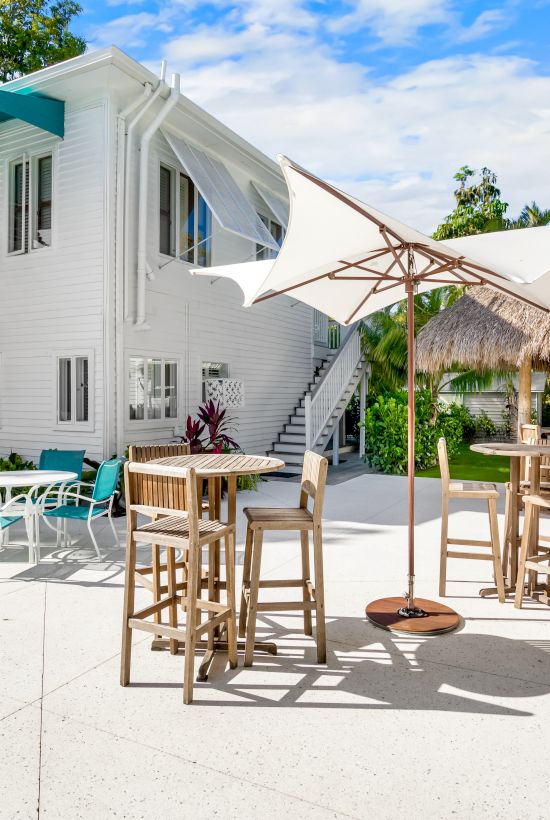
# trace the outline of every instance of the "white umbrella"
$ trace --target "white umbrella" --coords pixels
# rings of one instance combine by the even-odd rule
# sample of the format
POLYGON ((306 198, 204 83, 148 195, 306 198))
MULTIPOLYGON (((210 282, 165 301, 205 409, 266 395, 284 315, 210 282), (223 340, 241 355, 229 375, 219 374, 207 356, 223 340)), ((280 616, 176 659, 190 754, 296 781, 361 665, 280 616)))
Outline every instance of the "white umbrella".
POLYGON ((448 608, 425 600, 416 607, 414 593, 414 294, 449 284, 487 285, 544 309, 550 309, 550 227, 498 234, 488 242, 481 242, 485 237, 470 237, 443 243, 434 240, 333 187, 284 157, 279 157, 290 195, 290 218, 286 236, 276 261, 224 266, 192 271, 209 277, 227 277, 237 282, 245 295, 245 304, 250 305, 281 294, 289 294, 347 325, 401 299, 403 287, 407 295, 408 331, 408 465, 409 511, 408 533, 409 551, 408 592, 398 605, 393 598, 378 603, 374 613, 368 609, 369 617, 380 625, 424 634, 445 631, 458 625, 458 615, 448 608))

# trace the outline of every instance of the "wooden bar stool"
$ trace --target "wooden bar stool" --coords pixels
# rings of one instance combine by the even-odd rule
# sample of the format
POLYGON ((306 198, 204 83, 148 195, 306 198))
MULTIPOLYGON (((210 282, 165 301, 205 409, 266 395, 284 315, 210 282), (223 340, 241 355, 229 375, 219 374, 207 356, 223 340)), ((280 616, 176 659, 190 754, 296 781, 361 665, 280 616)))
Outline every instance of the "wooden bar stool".
POLYGON ((186 704, 192 702, 195 648, 198 638, 207 631, 209 639, 213 639, 213 630, 225 623, 227 630, 228 653, 231 669, 237 666, 237 649, 235 603, 235 527, 216 520, 201 520, 198 513, 197 478, 193 468, 186 471, 185 480, 187 515, 167 515, 138 528, 137 517, 143 506, 131 502, 139 481, 148 478, 155 469, 153 465, 127 463, 125 467, 125 485, 129 522, 127 543, 121 664, 121 685, 128 685, 130 678, 132 640, 131 633, 134 628, 170 639, 171 654, 177 654, 179 642, 184 642, 185 648, 183 699, 186 704), (136 547, 137 543, 164 546, 167 551, 167 594, 140 610, 135 611, 136 547), (224 539, 226 562, 226 603, 201 598, 201 559, 203 546, 224 539), (175 550, 180 550, 186 557, 187 570, 179 592, 177 588, 175 550), (169 625, 146 620, 168 608, 169 625), (185 615, 185 626, 179 626, 178 604, 185 615), (208 620, 201 622, 202 611, 207 614, 208 620))
POLYGON ((539 572, 547 576, 547 585, 546 594, 539 599, 550 604, 548 585, 550 581, 550 546, 544 546, 550 542, 550 537, 537 535, 536 539, 532 538, 534 528, 538 523, 540 511, 550 511, 550 498, 537 495, 524 495, 523 500, 525 507, 525 519, 522 537, 514 603, 516 608, 521 609, 525 585, 525 576, 529 571, 528 592, 532 596, 536 583, 536 577, 539 572))
POLYGON ((244 513, 247 519, 247 526, 243 573, 243 582, 239 620, 239 637, 246 637, 244 666, 252 666, 253 661, 257 613, 268 611, 304 611, 304 634, 312 635, 312 610, 316 615, 317 663, 326 663, 326 647, 322 539, 322 513, 328 464, 327 459, 311 451, 305 453, 298 508, 245 508, 244 513), (276 580, 260 580, 264 531, 284 531, 291 530, 300 532, 301 546, 302 577, 298 579, 276 580), (258 595, 261 588, 297 588, 302 590, 302 601, 258 602, 258 595), (314 584, 310 576, 309 535, 311 531, 313 535, 314 584), (313 501, 312 512, 307 508, 310 497, 313 501))
POLYGON ((499 600, 502 604, 505 600, 505 591, 500 551, 496 505, 499 494, 494 483, 451 480, 450 476, 447 449, 445 438, 440 438, 438 442, 438 451, 442 485, 442 513, 439 596, 446 597, 446 585, 447 559, 452 558, 486 560, 493 561, 494 574, 499 600), (488 507, 490 530, 490 541, 483 540, 448 537, 449 499, 478 499, 487 501, 488 507), (458 545, 472 547, 487 547, 491 549, 491 554, 476 552, 464 552, 447 549, 449 545, 454 546, 458 545))
MULTIPOLYGON (((184 479, 175 477, 147 474, 136 478, 134 489, 134 507, 140 514, 156 520, 169 514, 187 516, 187 499, 184 479)), ((161 594, 167 590, 165 576, 168 570, 167 564, 161 562, 161 545, 153 544, 152 549, 152 563, 150 567, 139 567, 136 571, 138 583, 152 591, 154 602, 160 600, 161 594)), ((190 455, 189 443, 160 445, 129 445, 129 462, 146 463, 154 459, 190 455)), ((208 501, 202 501, 203 481, 199 478, 197 485, 198 508, 201 514, 208 509, 208 501)), ((184 576, 187 570, 186 560, 178 560, 175 565, 175 570, 181 570, 184 576)), ((152 644, 153 649, 161 648, 165 642, 155 639, 152 644)), ((154 620, 160 623, 162 619, 162 612, 157 612, 154 620)), ((206 570, 200 570, 203 583, 208 577, 206 570)), ((219 510, 217 515, 211 515, 212 518, 219 518, 219 510)), ((181 589, 181 582, 176 588, 181 589)))

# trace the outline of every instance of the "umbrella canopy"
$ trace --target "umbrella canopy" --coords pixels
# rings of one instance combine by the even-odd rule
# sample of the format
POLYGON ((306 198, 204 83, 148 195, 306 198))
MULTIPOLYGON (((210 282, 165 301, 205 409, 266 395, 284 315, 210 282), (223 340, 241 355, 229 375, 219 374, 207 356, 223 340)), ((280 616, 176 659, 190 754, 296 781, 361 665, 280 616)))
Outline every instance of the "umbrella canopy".
POLYGON ((236 281, 244 292, 246 305, 286 292, 344 324, 349 324, 403 298, 403 282, 408 278, 417 293, 448 284, 484 284, 544 307, 550 307, 550 228, 537 228, 464 238, 443 243, 435 241, 416 230, 329 185, 284 157, 279 157, 290 193, 290 221, 285 239, 276 261, 249 263, 197 270, 199 274, 228 277, 236 281))
POLYGON ((506 369, 520 367, 524 361, 530 360, 535 368, 548 370, 550 365, 550 314, 485 287, 470 289, 450 307, 431 318, 419 332, 416 339, 416 356, 417 368, 422 371, 436 373, 444 369, 451 369, 457 365, 476 370, 506 369))

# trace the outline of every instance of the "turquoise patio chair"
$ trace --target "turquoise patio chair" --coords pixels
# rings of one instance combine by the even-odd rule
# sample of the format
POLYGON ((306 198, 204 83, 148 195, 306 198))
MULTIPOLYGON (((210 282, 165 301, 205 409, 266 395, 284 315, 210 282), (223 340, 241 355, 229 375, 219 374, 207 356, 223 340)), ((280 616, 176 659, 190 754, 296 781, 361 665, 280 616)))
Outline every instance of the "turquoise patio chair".
POLYGON ((45 518, 56 518, 58 522, 58 532, 61 520, 63 522, 64 542, 67 547, 67 521, 72 520, 86 521, 88 530, 99 561, 101 556, 92 528, 92 521, 103 516, 107 516, 115 539, 114 546, 119 547, 118 536, 112 520, 112 506, 120 475, 121 459, 112 459, 102 462, 98 469, 91 497, 84 496, 76 492, 70 490, 63 494, 63 503, 51 510, 45 510, 43 514, 45 518))
MULTIPOLYGON (((76 473, 77 478, 65 485, 65 491, 70 490, 81 491, 83 485, 82 480, 83 462, 86 450, 61 450, 52 448, 42 450, 40 455, 38 469, 42 470, 71 472, 76 473)), ((40 516, 44 516, 45 511, 55 508, 60 502, 58 489, 50 484, 47 489, 36 487, 31 491, 30 500, 33 505, 37 505, 36 528, 37 550, 39 550, 40 535, 39 530, 40 516)), ((57 546, 60 546, 60 534, 58 531, 57 540, 57 546)), ((76 503, 72 500, 71 504, 76 503)))

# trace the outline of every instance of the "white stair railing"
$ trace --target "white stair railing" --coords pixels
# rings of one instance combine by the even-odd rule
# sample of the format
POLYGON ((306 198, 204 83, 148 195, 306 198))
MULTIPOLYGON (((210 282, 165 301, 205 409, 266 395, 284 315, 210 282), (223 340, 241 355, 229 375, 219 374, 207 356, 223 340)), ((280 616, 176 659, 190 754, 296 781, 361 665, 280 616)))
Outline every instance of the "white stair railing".
POLYGON ((316 390, 313 396, 309 393, 305 397, 304 407, 305 411, 305 429, 306 449, 310 450, 316 445, 339 402, 361 360, 361 338, 358 331, 354 329, 332 362, 330 368, 316 390))

